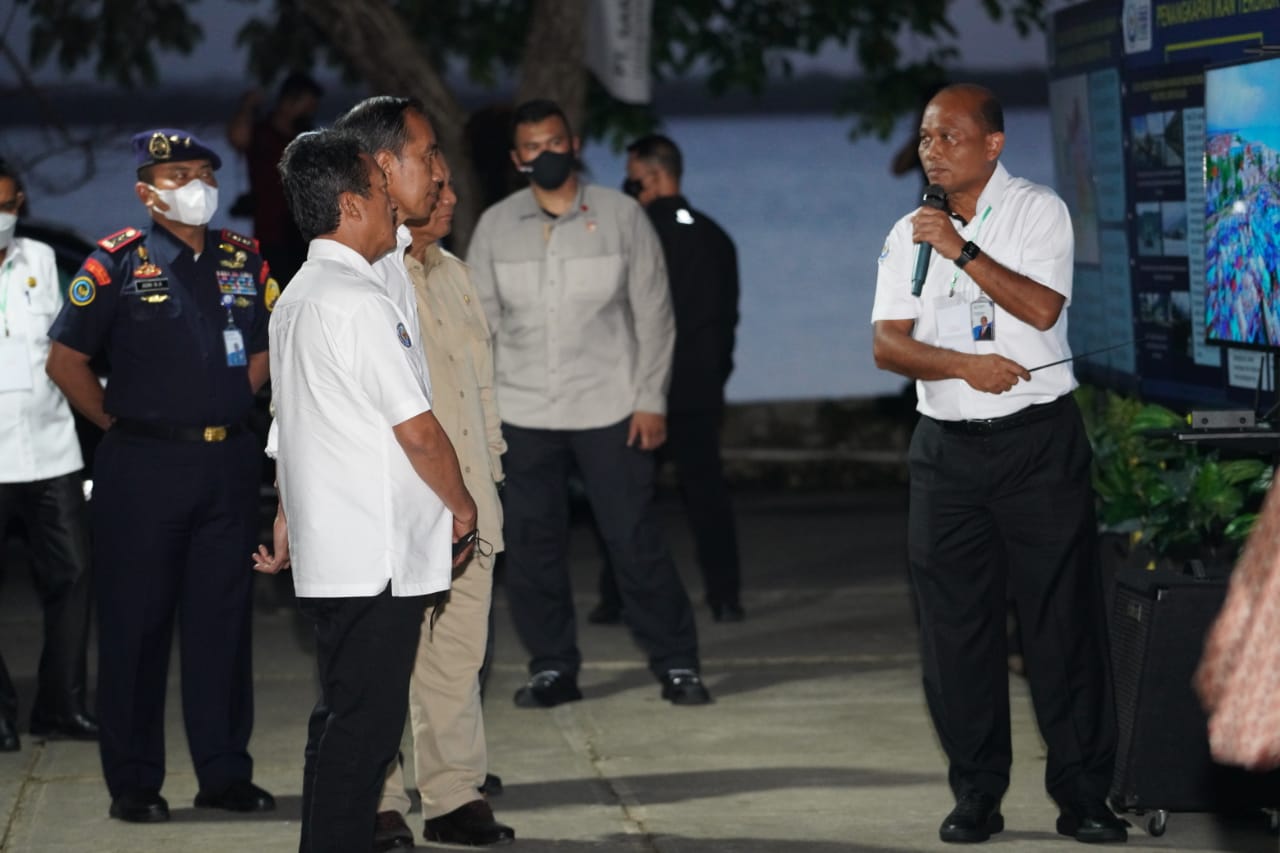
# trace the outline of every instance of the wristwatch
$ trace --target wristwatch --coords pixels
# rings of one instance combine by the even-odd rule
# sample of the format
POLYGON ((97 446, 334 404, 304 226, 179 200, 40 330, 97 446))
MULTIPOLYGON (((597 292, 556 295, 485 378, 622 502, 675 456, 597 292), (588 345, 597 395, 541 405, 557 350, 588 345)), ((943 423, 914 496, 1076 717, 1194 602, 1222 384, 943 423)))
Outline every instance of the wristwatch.
POLYGON ((970 241, 965 243, 961 250, 960 254, 954 261, 956 268, 963 268, 966 264, 975 259, 979 256, 980 250, 974 242, 970 241))

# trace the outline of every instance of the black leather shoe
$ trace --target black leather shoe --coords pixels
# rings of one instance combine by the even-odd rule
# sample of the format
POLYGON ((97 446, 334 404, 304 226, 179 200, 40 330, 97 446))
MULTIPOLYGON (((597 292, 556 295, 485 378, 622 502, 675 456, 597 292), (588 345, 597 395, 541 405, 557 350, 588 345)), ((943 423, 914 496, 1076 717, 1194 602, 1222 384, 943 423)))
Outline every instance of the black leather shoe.
POLYGON ((136 790, 127 792, 113 799, 109 811, 109 817, 129 822, 138 823, 167 822, 170 818, 167 801, 155 790, 136 790))
POLYGON ((1056 826, 1057 832, 1061 835, 1072 837, 1083 843, 1118 843, 1127 842, 1127 831, 1128 823, 1114 814, 1102 800, 1076 801, 1062 808, 1056 826))
POLYGON ((504 790, 502 779, 495 774, 487 773, 481 786, 479 786, 478 791, 485 796, 497 796, 503 794, 504 790))
POLYGON ((377 812, 375 819, 375 830, 373 844, 373 850, 377 853, 399 849, 412 849, 414 845, 414 837, 411 830, 400 813, 393 810, 377 812))
POLYGON ((16 726, 14 725, 13 721, 0 717, 0 752, 17 752, 20 748, 20 742, 16 726))
POLYGON ((51 740, 77 740, 88 741, 97 740, 99 736, 99 726, 97 721, 87 713, 77 712, 62 716, 54 717, 38 716, 33 712, 30 722, 30 732, 33 736, 51 740))
POLYGON ((673 669, 666 672, 662 678, 662 698, 676 705, 702 705, 710 703, 712 699, 706 687, 702 682, 698 673, 691 669, 673 669))
POLYGON ((447 843, 471 846, 489 846, 511 844, 514 840, 515 834, 512 828, 496 821, 491 808, 484 800, 474 800, 440 817, 425 820, 424 839, 431 842, 447 843))
POLYGON ((941 841, 949 843, 975 843, 987 841, 991 835, 1001 832, 1004 827, 1004 822, 999 810, 999 800, 991 794, 976 792, 969 792, 960 796, 955 807, 945 819, 940 827, 939 834, 941 841))
POLYGON ((199 791, 194 800, 195 808, 213 808, 236 812, 260 812, 273 811, 277 805, 271 794, 247 780, 239 780, 216 792, 199 791))
POLYGON ((603 602, 599 602, 587 615, 587 621, 592 624, 603 625, 616 625, 621 623, 621 611, 619 607, 603 602))
POLYGON ((714 621, 719 622, 734 623, 743 621, 745 617, 745 613, 742 607, 739 603, 734 602, 732 603, 713 603, 709 605, 712 615, 714 621))
POLYGON ((548 708, 583 698, 576 681, 576 677, 553 670, 544 670, 534 674, 528 684, 518 689, 514 696, 514 705, 524 708, 548 708))

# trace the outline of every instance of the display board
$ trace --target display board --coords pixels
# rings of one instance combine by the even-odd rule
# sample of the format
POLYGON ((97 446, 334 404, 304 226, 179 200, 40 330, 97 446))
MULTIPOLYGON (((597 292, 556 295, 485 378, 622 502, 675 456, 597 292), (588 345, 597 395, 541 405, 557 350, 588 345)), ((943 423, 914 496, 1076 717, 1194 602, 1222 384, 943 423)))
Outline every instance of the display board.
POLYGON ((1211 342, 1206 320, 1205 69, 1243 60, 1270 45, 1280 45, 1280 0, 1095 0, 1063 9, 1054 15, 1050 40, 1050 94, 1057 187, 1072 212, 1076 235, 1075 281, 1069 328, 1073 351, 1083 354, 1132 339, 1134 345, 1078 359, 1077 374, 1084 380, 1173 404, 1215 405, 1250 401, 1271 381, 1262 369, 1263 351, 1211 342))

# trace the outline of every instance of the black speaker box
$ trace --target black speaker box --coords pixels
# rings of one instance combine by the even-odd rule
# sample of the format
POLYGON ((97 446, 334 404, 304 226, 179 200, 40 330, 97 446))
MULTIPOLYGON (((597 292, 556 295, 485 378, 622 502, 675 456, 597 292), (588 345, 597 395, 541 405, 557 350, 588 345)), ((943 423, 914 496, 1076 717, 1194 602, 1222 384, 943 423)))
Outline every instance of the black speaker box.
POLYGON ((1117 759, 1110 797, 1115 809, 1133 811, 1232 812, 1280 805, 1280 772, 1258 774, 1214 763, 1209 752, 1206 716, 1193 689, 1192 678, 1202 653, 1205 636, 1225 598, 1227 578, 1202 579, 1171 572, 1127 568, 1117 571, 1111 635, 1118 727, 1117 759))

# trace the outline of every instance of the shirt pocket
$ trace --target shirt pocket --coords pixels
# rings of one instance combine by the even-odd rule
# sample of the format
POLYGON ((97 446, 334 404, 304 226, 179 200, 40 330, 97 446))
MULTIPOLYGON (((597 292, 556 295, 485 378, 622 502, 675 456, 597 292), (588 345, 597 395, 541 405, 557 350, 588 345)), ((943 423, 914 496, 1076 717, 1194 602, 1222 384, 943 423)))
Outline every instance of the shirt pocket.
POLYGON ((28 311, 27 327, 30 340, 41 340, 47 336, 57 316, 57 305, 48 304, 45 300, 34 301, 28 311))
POLYGON ((606 254, 589 257, 569 258, 564 261, 565 295, 588 313, 593 309, 600 309, 622 298, 625 284, 624 265, 621 254, 606 254))

